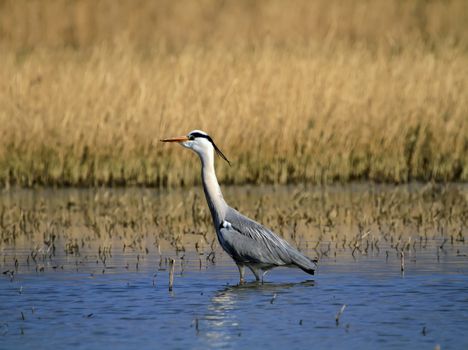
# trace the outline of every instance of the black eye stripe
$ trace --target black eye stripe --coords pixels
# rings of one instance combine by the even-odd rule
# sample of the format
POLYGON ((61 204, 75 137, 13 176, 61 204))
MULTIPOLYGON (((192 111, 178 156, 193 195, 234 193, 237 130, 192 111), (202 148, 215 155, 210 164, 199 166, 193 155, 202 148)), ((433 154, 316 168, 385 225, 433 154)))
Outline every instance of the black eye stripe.
POLYGON ((196 137, 206 138, 210 140, 212 139, 207 135, 200 133, 196 132, 191 134, 190 133, 189 137, 198 138, 196 137))
POLYGON ((189 135, 189 139, 192 140, 196 138, 204 138, 211 142, 214 147, 217 148, 215 144, 214 143, 213 139, 208 135, 196 132, 189 135))
POLYGON ((196 138, 204 138, 208 140, 213 146, 217 154, 222 158, 230 165, 230 162, 216 145, 211 137, 208 135, 197 132, 195 132, 188 135, 189 140, 193 140, 196 138))

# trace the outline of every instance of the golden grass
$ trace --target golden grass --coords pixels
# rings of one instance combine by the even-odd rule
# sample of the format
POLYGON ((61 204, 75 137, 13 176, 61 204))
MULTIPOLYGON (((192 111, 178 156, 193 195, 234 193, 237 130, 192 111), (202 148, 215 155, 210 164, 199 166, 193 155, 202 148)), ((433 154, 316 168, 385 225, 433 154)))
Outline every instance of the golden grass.
POLYGON ((468 181, 468 4, 464 1, 351 1, 282 1, 204 1, 160 2, 68 1, 5 1, 0 4, 0 179, 2 186, 130 184, 165 186, 189 185, 199 181, 199 170, 193 155, 177 147, 159 144, 158 138, 178 135, 196 128, 209 132, 233 163, 233 168, 218 164, 219 178, 226 183, 255 183, 326 182, 365 179, 380 181, 403 182, 413 180, 468 181))

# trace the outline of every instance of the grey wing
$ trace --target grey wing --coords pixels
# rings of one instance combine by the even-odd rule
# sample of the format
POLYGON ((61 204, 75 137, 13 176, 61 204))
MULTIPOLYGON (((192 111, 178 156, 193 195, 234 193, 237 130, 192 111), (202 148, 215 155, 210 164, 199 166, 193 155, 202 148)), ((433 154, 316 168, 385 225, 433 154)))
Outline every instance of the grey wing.
POLYGON ((271 265, 289 265, 294 264, 305 270, 313 270, 315 266, 313 262, 302 254, 283 239, 279 237, 274 233, 260 224, 244 216, 234 209, 228 208, 225 219, 225 223, 220 228, 222 243, 227 252, 237 261, 261 263, 271 265))

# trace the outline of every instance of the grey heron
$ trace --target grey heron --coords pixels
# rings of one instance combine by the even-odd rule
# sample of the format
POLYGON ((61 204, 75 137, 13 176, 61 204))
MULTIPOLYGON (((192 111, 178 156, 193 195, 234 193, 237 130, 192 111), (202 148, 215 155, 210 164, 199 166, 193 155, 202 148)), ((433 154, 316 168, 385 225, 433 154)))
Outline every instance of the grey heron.
POLYGON ((314 274, 317 261, 309 259, 286 241, 264 226, 238 212, 237 210, 227 205, 223 197, 216 175, 214 165, 214 156, 215 152, 223 159, 230 164, 228 160, 216 145, 211 137, 205 132, 198 130, 193 130, 186 136, 162 139, 161 142, 176 142, 198 154, 201 161, 203 187, 207 202, 211 213, 214 226, 220 244, 224 251, 236 262, 240 275, 240 284, 244 284, 245 266, 249 268, 255 276, 257 281, 263 278, 267 271, 277 266, 297 267, 310 274, 314 274))

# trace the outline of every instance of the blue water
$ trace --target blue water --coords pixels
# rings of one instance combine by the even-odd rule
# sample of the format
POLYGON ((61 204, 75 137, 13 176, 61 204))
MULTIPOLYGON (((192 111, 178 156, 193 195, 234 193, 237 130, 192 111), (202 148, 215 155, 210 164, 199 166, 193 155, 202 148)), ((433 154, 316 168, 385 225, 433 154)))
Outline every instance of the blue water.
POLYGON ((177 262, 173 292, 168 292, 168 269, 163 265, 161 270, 150 257, 139 269, 125 268, 118 256, 113 257, 116 267, 104 270, 91 263, 74 268, 46 268, 44 272, 23 269, 12 277, 9 273, 0 276, 0 349, 49 349, 58 348, 101 349, 105 347, 115 349, 205 349, 209 348, 328 349, 432 349, 438 344, 443 349, 468 349, 468 258, 456 251, 466 252, 467 248, 462 243, 437 259, 435 251, 427 250, 415 259, 408 259, 405 272, 401 273, 396 255, 362 256, 353 261, 348 251, 336 259, 323 259, 315 277, 293 269, 276 269, 267 275, 265 284, 250 283, 238 287, 238 270, 227 256, 220 254, 216 264, 204 264, 201 268, 195 256, 188 257, 183 271, 177 262), (342 305, 346 306, 337 323, 336 316, 342 305))

